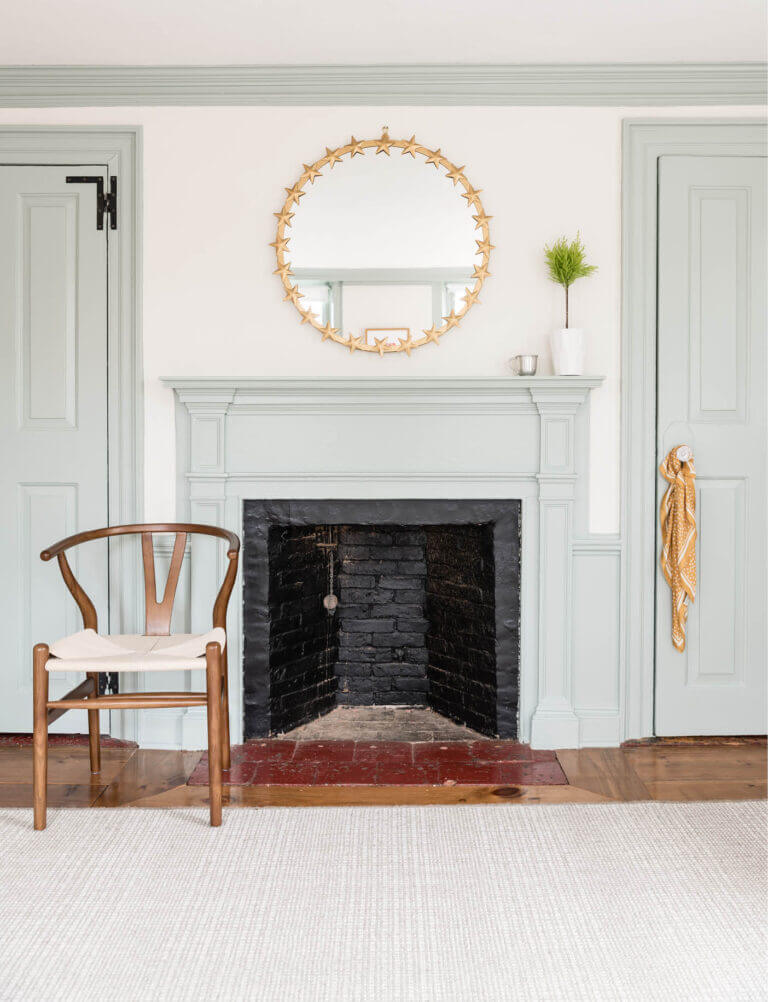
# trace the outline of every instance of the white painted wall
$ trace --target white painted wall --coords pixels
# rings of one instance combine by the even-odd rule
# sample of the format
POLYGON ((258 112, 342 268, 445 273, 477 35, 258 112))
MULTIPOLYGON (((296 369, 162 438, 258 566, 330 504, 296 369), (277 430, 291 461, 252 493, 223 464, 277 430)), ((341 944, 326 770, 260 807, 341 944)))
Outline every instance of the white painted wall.
POLYGON ((257 108, 2 109, 0 123, 139 124, 144 127, 144 260, 143 315, 146 404, 146 517, 166 520, 175 514, 173 400, 159 382, 161 376, 206 376, 267 378, 489 376, 504 375, 506 359, 519 352, 540 352, 543 372, 549 372, 548 333, 562 322, 561 290, 547 280, 541 245, 555 237, 580 231, 598 274, 573 286, 572 323, 589 331, 588 372, 607 375, 605 385, 594 393, 592 416, 590 528, 597 532, 616 532, 619 522, 620 148, 623 117, 761 115, 759 108, 638 109, 602 108, 257 108), (415 136, 466 167, 472 183, 482 191, 495 248, 481 303, 438 347, 426 346, 410 356, 351 355, 300 324, 274 275, 274 215, 303 164, 321 155, 325 147, 377 134, 386 123, 392 136, 415 136))

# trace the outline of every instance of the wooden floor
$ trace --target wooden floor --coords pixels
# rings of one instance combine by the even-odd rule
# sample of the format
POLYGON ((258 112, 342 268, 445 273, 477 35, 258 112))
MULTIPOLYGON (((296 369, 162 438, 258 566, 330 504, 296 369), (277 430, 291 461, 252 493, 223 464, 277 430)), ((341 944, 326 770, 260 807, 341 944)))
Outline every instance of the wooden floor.
MULTIPOLYGON (((664 801, 706 801, 766 798, 766 744, 754 741, 729 743, 658 743, 613 749, 562 750, 556 754, 568 780, 568 785, 526 786, 225 786, 225 804, 232 806, 305 806, 488 803, 587 803, 649 800, 664 801)), ((49 806, 144 807, 201 806, 207 803, 207 787, 186 785, 202 753, 135 749, 131 747, 105 747, 102 751, 102 773, 98 776, 90 776, 87 747, 52 746, 49 761, 49 806)), ((30 807, 32 802, 32 747, 2 746, 0 750, 0 807, 30 807)))

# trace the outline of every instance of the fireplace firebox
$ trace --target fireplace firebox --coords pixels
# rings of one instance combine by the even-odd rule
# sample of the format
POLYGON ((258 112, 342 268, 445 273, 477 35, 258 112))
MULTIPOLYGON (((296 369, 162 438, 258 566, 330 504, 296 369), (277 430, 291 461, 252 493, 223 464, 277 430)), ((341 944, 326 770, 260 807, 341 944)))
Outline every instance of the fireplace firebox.
POLYGON ((245 501, 244 506, 244 687, 246 739, 286 732, 341 705, 426 706, 487 736, 517 737, 520 636, 520 553, 521 507, 519 500, 245 501))

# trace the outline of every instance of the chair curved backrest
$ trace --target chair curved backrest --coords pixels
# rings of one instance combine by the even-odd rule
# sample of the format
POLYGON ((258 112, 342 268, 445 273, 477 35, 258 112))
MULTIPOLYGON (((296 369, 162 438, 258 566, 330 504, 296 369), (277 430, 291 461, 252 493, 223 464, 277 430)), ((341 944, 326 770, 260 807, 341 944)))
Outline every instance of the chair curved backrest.
POLYGON ((227 556, 229 563, 213 609, 213 626, 226 628, 226 612, 237 571, 240 541, 236 534, 219 527, 200 524, 174 523, 153 523, 113 526, 79 533, 66 538, 43 550, 40 556, 44 562, 56 557, 64 580, 82 614, 84 628, 97 629, 97 615, 94 605, 74 575, 64 553, 71 548, 87 541, 125 535, 141 535, 144 572, 146 621, 145 635, 160 636, 169 635, 172 610, 188 534, 196 534, 218 537, 228 542, 227 556), (175 541, 166 584, 162 598, 158 601, 156 588, 153 535, 175 533, 175 541))

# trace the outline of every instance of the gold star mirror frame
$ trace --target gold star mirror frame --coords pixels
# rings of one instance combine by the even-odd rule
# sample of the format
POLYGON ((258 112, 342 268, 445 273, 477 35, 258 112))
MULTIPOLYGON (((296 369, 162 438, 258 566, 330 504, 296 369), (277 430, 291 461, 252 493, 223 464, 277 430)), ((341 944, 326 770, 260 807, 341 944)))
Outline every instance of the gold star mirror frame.
POLYGON ((275 248, 277 267, 273 273, 279 275, 285 291, 284 301, 290 301, 301 315, 301 323, 308 323, 322 335, 322 341, 331 340, 347 348, 353 354, 356 350, 379 354, 405 352, 409 357, 413 349, 431 343, 439 345, 441 336, 459 325, 471 307, 476 304, 484 281, 489 275, 488 264, 493 246, 490 242, 488 221, 491 217, 485 213, 480 197, 480 189, 475 189, 466 178, 464 167, 455 166, 439 149, 433 150, 420 144, 413 135, 410 139, 391 139, 386 128, 379 139, 358 140, 353 136, 348 144, 332 149, 326 147, 325 155, 311 164, 303 164, 303 171, 296 183, 285 190, 287 194, 282 209, 274 214, 278 221, 276 239, 269 245, 275 248), (363 154, 368 149, 375 149, 376 155, 383 154, 390 156, 392 150, 400 150, 402 156, 423 157, 425 165, 444 170, 455 186, 464 189, 459 193, 465 200, 482 238, 475 240, 480 263, 474 265, 472 276, 473 284, 467 286, 461 301, 465 305, 457 312, 452 309, 441 325, 422 330, 422 337, 414 338, 410 331, 396 343, 386 343, 384 339, 376 339, 373 344, 366 344, 361 336, 343 335, 341 331, 330 324, 322 325, 319 318, 310 310, 302 308, 299 286, 293 283, 288 250, 290 239, 288 235, 295 208, 306 193, 305 186, 322 176, 322 168, 332 169, 345 158, 363 154))

